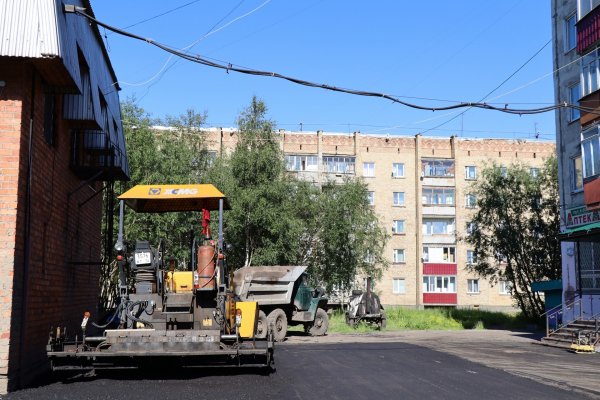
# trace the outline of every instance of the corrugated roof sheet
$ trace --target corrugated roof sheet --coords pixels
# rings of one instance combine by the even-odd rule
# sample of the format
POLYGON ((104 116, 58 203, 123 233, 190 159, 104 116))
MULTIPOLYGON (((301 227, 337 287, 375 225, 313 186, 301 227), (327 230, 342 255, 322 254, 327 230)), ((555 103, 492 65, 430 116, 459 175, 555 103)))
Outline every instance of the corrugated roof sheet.
POLYGON ((38 58, 59 55, 59 49, 56 16, 57 3, 53 0, 0 0, 0 56, 4 56, 38 58))

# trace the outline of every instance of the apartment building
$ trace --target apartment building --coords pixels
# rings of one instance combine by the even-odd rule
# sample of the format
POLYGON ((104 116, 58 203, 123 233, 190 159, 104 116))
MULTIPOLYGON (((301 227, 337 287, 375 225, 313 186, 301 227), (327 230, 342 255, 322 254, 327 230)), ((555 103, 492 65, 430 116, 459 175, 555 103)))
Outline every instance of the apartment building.
MULTIPOLYGON (((461 238, 468 234, 468 223, 476 205, 476 200, 469 190, 472 183, 477 180, 487 162, 508 166, 516 162, 530 166, 533 174, 555 150, 554 142, 493 139, 442 138, 415 136, 382 136, 312 132, 292 132, 279 130, 280 145, 285 155, 287 170, 301 178, 317 184, 350 176, 362 177, 368 186, 370 202, 391 237, 386 250, 391 266, 374 286, 384 304, 414 307, 439 306, 454 306, 498 310, 514 310, 507 282, 491 286, 488 281, 466 270, 467 263, 473 262, 473 252, 461 238)), ((221 151, 233 148, 236 140, 235 130, 212 130, 209 142, 212 150, 221 151)))
POLYGON ((559 167, 559 180, 561 205, 563 310, 565 322, 574 319, 573 310, 578 313, 581 308, 583 316, 592 317, 600 312, 600 196, 600 41, 600 0, 552 0, 552 19, 555 103, 580 104, 582 111, 573 108, 561 109, 556 112, 556 139, 559 167))

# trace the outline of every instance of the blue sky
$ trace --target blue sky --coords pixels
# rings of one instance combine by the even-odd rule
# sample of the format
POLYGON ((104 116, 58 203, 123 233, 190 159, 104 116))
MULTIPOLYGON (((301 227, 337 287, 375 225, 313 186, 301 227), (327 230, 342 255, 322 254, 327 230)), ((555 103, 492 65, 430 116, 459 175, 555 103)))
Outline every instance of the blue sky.
MULTIPOLYGON (((513 73, 551 39, 550 2, 546 0, 460 1, 417 1, 385 0, 376 1, 334 0, 173 0, 168 2, 151 0, 99 0, 91 2, 97 19, 120 28, 136 24, 126 30, 179 49, 193 44, 192 53, 231 64, 279 73, 318 83, 401 96, 460 101, 478 101, 513 73), (140 22, 179 7, 181 8, 146 22, 140 22)), ((177 115, 190 108, 207 113, 207 126, 231 127, 254 95, 264 100, 278 129, 338 132, 411 135, 422 132, 426 135, 533 139, 536 129, 541 139, 555 139, 554 112, 522 117, 491 111, 474 109, 434 130, 430 130, 456 116, 459 112, 437 112, 413 110, 386 100, 331 92, 297 85, 278 79, 230 73, 182 60, 178 61, 159 49, 146 43, 107 33, 107 48, 122 89, 121 100, 134 97, 140 106, 153 116, 177 115)), ((520 71, 485 100, 518 108, 531 108, 553 103, 552 48, 550 43, 520 71)), ((405 98, 408 102, 429 106, 447 105, 449 102, 405 98)))

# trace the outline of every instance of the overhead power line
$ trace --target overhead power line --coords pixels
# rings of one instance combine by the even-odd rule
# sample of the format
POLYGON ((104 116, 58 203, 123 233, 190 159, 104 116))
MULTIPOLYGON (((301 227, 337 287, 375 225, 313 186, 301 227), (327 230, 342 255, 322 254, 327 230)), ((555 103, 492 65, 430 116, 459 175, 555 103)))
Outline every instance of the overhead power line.
POLYGON ((204 57, 188 54, 154 40, 137 35, 112 26, 100 21, 86 13, 84 7, 72 6, 65 6, 66 12, 73 12, 84 17, 102 27, 119 34, 151 44, 169 53, 189 61, 230 72, 236 72, 249 75, 271 77, 280 79, 308 87, 320 88, 325 90, 367 97, 376 97, 384 99, 415 109, 429 111, 437 111, 452 110, 464 108, 475 108, 493 110, 510 114, 523 115, 539 114, 556 110, 562 108, 575 108, 581 110, 585 109, 566 102, 538 108, 514 108, 508 107, 508 103, 503 107, 481 102, 465 102, 439 107, 431 107, 410 103, 402 100, 398 97, 382 93, 351 89, 316 83, 285 75, 279 73, 239 67, 231 63, 226 64, 209 60, 204 57))

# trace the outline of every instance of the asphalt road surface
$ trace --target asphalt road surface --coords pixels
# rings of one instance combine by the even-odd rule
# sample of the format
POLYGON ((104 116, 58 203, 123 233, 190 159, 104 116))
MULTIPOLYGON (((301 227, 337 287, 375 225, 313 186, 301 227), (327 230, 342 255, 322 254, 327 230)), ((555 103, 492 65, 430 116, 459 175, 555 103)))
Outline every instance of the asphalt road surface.
POLYGON ((276 371, 271 373, 261 371, 230 368, 214 369, 165 370, 154 373, 135 371, 103 373, 93 377, 83 377, 47 383, 42 386, 11 393, 3 398, 10 399, 103 399, 178 399, 234 399, 238 400, 255 399, 324 399, 462 399, 590 399, 586 393, 558 388, 469 361, 451 354, 416 345, 398 342, 373 343, 277 344, 275 353, 276 371))

